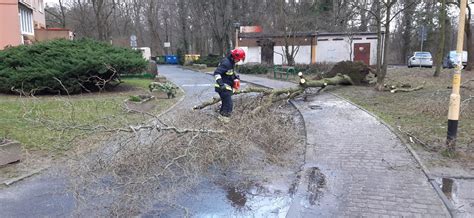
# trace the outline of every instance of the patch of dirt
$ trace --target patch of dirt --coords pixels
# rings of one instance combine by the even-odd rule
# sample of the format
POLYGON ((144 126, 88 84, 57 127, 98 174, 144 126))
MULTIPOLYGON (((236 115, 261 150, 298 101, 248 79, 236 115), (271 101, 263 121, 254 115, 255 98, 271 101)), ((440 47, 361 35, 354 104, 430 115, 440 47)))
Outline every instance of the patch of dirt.
POLYGON ((228 187, 226 191, 227 191, 227 195, 226 196, 228 200, 230 200, 233 207, 237 207, 239 208, 244 207, 247 201, 247 198, 245 192, 234 187, 228 187))
POLYGON ((310 204, 312 205, 316 205, 317 201, 323 196, 323 189, 325 188, 326 184, 326 176, 322 173, 320 169, 316 167, 310 167, 312 168, 307 169, 306 173, 308 178, 308 191, 309 195, 308 199, 310 204))

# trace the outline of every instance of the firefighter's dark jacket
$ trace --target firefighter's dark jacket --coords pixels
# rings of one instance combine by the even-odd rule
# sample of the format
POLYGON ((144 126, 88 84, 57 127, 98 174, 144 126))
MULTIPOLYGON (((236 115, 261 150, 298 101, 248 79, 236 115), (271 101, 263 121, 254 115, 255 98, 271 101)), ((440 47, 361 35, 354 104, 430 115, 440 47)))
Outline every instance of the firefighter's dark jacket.
POLYGON ((215 88, 217 92, 222 91, 232 91, 232 87, 234 82, 234 79, 238 78, 234 71, 235 62, 234 61, 231 56, 232 55, 228 55, 228 56, 222 59, 217 68, 214 72, 214 76, 216 80, 215 88))

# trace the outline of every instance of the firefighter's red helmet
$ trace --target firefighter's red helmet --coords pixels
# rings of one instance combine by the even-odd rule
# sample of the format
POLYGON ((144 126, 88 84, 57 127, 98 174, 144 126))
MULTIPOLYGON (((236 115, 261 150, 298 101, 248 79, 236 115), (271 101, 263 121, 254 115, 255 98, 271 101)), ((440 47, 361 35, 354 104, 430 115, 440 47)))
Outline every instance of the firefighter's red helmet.
POLYGON ((241 60, 245 60, 245 55, 246 55, 244 50, 241 48, 237 48, 231 51, 232 58, 233 58, 235 62, 237 62, 241 60))

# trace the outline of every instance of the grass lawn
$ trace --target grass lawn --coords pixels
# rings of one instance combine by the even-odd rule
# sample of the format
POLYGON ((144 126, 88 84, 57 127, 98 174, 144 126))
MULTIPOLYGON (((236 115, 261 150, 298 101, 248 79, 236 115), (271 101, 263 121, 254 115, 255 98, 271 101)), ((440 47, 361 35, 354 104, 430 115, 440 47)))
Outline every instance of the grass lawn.
MULTIPOLYGON (((353 86, 339 87, 332 89, 334 93, 346 98, 375 114, 397 130, 400 128, 402 134, 410 141, 410 137, 406 133, 412 134, 421 141, 427 146, 416 147, 421 150, 427 150, 436 151, 442 154, 447 134, 447 118, 449 99, 451 92, 452 75, 453 70, 445 69, 440 77, 436 78, 432 77, 434 69, 404 68, 389 69, 386 81, 386 84, 402 84, 407 83, 415 87, 420 85, 424 85, 424 89, 414 92, 400 93, 380 92, 374 91, 373 87, 361 87, 353 86)), ((461 116, 459 124, 457 147, 460 155, 473 161, 474 141, 474 72, 463 72, 462 81, 465 86, 461 90, 463 104, 461 110, 461 116)))
MULTIPOLYGON (((76 141, 82 138, 94 135, 97 131, 93 131, 93 127, 103 126, 108 128, 121 127, 145 121, 150 118, 136 113, 129 113, 123 109, 124 101, 132 95, 144 94, 148 93, 148 84, 153 80, 141 79, 123 79, 124 83, 117 88, 118 90, 106 92, 68 96, 53 96, 23 97, 7 95, 0 95, 0 137, 4 137, 20 141, 27 150, 38 150, 61 151, 66 150, 74 146, 76 141)), ((166 99, 163 94, 155 93, 156 99, 149 102, 147 108, 147 112, 158 114, 176 103, 179 97, 172 99, 166 99)))

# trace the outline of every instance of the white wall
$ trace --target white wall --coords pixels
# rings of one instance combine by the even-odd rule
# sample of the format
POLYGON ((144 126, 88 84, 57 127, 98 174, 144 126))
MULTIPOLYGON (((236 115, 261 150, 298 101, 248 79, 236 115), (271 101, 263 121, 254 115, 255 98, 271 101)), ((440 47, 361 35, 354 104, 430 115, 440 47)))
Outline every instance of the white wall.
MULTIPOLYGON (((299 49, 295 57, 295 63, 300 64, 310 64, 311 62, 311 46, 307 45, 308 46, 299 46, 299 49)), ((287 62, 285 54, 284 46, 274 46, 274 64, 277 65, 287 64, 287 62)))
POLYGON ((286 64, 286 60, 285 56, 284 47, 282 46, 274 46, 274 59, 273 61, 274 65, 279 65, 286 64))
POLYGON ((351 45, 345 40, 333 41, 334 38, 343 38, 341 37, 318 37, 318 40, 324 39, 328 39, 328 41, 317 41, 316 52, 316 62, 337 62, 347 60, 351 60, 350 53, 351 45))
POLYGON ((369 37, 371 38, 376 36, 367 36, 362 35, 360 36, 356 35, 352 38, 363 38, 360 40, 353 40, 351 44, 349 37, 345 36, 332 36, 328 37, 322 36, 318 37, 318 40, 324 39, 328 39, 328 41, 317 41, 316 56, 316 62, 337 62, 347 60, 353 60, 354 54, 353 48, 355 43, 370 43, 370 65, 376 65, 377 39, 365 39, 369 37), (334 38, 341 38, 344 40, 339 40, 333 41, 334 38), (352 49, 352 55, 350 54, 352 49))
POLYGON ((148 47, 141 47, 137 49, 140 50, 142 54, 142 57, 148 61, 151 59, 151 49, 148 47))
POLYGON ((244 63, 243 61, 243 64, 252 63, 261 63, 261 47, 241 47, 245 52, 246 54, 246 58, 244 63))
MULTIPOLYGON (((353 40, 351 44, 348 36, 319 36, 318 39, 328 39, 328 41, 317 41, 316 52, 316 63, 325 62, 336 62, 348 60, 353 60, 354 54, 353 47, 354 43, 370 43, 370 65, 376 65, 377 39, 367 39, 367 37, 372 38, 377 37, 374 35, 354 35, 353 38, 362 38, 359 40, 353 40), (341 38, 344 40, 332 40, 335 38, 341 38), (352 55, 350 54, 352 49, 352 55)), ((261 47, 242 47, 246 53, 246 61, 242 64, 251 63, 261 63, 261 47)), ((311 46, 307 45, 308 46, 300 46, 299 50, 295 58, 295 62, 298 64, 311 64, 311 46)), ((274 64, 277 65, 287 64, 287 63, 283 46, 274 46, 274 64)))
POLYGON ((311 46, 307 45, 309 46, 300 46, 298 52, 295 57, 295 63, 300 64, 310 64, 311 62, 311 46))

